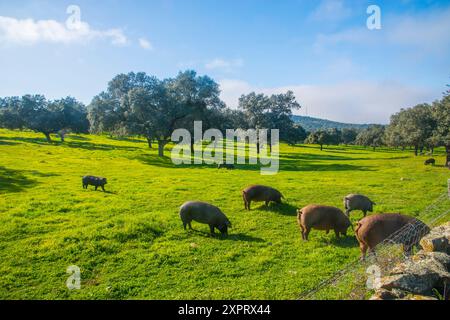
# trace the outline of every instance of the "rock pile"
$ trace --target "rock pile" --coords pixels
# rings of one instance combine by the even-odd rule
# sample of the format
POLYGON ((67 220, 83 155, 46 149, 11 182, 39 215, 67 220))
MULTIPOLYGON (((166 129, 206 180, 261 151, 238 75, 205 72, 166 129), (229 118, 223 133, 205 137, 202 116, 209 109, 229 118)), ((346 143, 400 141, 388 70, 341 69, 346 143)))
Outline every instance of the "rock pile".
POLYGON ((430 230, 430 233, 421 239, 420 244, 422 248, 419 252, 407 260, 395 266, 388 276, 381 278, 379 288, 371 298, 371 300, 394 300, 398 299, 417 300, 433 300, 445 297, 449 299, 448 295, 450 292, 450 221, 448 223, 430 230))

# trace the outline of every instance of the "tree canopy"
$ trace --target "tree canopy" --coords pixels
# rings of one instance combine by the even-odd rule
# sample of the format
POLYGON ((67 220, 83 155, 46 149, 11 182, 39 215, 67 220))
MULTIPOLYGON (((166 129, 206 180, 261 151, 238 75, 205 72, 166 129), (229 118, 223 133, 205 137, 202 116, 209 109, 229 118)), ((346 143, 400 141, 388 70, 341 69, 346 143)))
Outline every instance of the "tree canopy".
POLYGON ((87 118, 87 111, 84 105, 71 97, 64 98, 59 100, 49 101, 42 95, 25 95, 21 97, 11 97, 5 98, 0 101, 0 124, 4 127, 11 129, 28 129, 43 133, 48 142, 52 142, 50 134, 55 133, 59 133, 64 142, 64 135, 66 130, 71 130, 77 133, 86 133, 89 128, 89 122, 87 118))

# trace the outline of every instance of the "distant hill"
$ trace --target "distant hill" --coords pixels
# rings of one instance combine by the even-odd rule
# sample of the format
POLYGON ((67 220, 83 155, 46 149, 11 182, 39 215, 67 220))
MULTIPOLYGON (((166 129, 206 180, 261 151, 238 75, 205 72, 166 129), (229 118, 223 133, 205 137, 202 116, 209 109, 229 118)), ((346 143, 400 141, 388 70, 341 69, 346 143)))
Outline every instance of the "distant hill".
POLYGON ((357 124, 343 123, 329 120, 310 117, 306 116, 302 116, 294 115, 292 118, 294 122, 300 124, 305 130, 310 131, 314 131, 320 129, 326 129, 335 128, 340 129, 347 128, 364 129, 370 126, 372 124, 357 124))

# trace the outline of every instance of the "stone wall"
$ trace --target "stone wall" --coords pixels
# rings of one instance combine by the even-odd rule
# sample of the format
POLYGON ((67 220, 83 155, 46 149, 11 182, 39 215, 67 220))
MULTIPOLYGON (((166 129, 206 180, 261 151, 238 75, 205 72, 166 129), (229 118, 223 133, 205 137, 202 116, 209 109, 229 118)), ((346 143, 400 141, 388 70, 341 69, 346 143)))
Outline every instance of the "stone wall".
POLYGON ((433 300, 445 298, 449 300, 450 288, 450 222, 432 229, 430 233, 421 240, 420 244, 422 248, 419 252, 405 261, 397 265, 391 270, 390 274, 381 278, 379 288, 371 298, 371 300, 433 300))

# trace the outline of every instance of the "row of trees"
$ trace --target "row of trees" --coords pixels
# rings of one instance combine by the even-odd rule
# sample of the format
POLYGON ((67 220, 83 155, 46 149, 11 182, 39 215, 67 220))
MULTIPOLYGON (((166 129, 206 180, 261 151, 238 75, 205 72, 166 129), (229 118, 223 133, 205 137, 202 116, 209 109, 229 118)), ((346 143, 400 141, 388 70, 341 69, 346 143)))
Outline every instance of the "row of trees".
MULTIPOLYGON (((194 121, 202 121, 204 130, 211 128, 217 128, 225 134, 225 130, 230 128, 255 129, 267 128, 280 129, 280 138, 291 143, 301 142, 307 134, 300 128, 295 126, 291 118, 293 110, 301 108, 292 92, 269 96, 252 93, 240 97, 238 110, 232 110, 226 107, 220 97, 219 85, 207 76, 199 76, 193 71, 180 72, 177 77, 161 80, 143 73, 120 74, 110 81, 106 90, 94 98, 89 108, 88 118, 91 126, 91 132, 98 133, 108 132, 123 135, 140 135, 146 137, 151 148, 153 140, 157 142, 159 155, 163 156, 165 146, 170 140, 172 132, 179 127, 189 130, 194 138, 194 121)), ((190 143, 193 148, 194 140, 190 143)))
POLYGON ((157 142, 159 155, 164 156, 164 147, 170 140, 172 132, 179 127, 189 130, 193 138, 194 121, 202 121, 204 130, 211 128, 217 128, 225 134, 225 130, 230 128, 253 129, 271 128, 280 130, 280 139, 292 144, 303 142, 307 133, 300 127, 295 125, 291 118, 292 111, 301 108, 292 92, 270 96, 252 93, 242 96, 239 101, 239 108, 236 110, 228 109, 220 98, 219 85, 207 76, 199 76, 193 71, 179 72, 178 77, 161 80, 145 73, 131 73, 118 75, 109 82, 105 91, 94 97, 88 108, 71 97, 50 102, 40 95, 28 95, 21 97, 4 98, 0 100, 0 126, 11 129, 30 129, 44 134, 51 143, 51 133, 58 133, 64 141, 64 133, 68 130, 78 133, 108 133, 112 135, 138 135, 146 137, 151 148, 153 140, 157 142))
POLYGON ((0 126, 9 129, 30 129, 44 134, 48 142, 52 142, 50 134, 58 132, 63 142, 65 133, 68 130, 78 133, 87 133, 89 129, 89 122, 87 118, 87 110, 84 105, 73 98, 69 97, 58 100, 50 101, 41 95, 26 95, 22 97, 14 97, 0 98, 0 126))
POLYGON ((414 147, 416 156, 421 151, 426 148, 433 152, 434 148, 440 146, 445 146, 449 153, 450 145, 450 96, 446 95, 441 101, 435 101, 432 105, 426 104, 421 104, 409 109, 404 109, 391 117, 391 122, 386 131, 386 144, 391 146, 404 148, 408 146, 414 147))
POLYGON ((43 133, 50 143, 52 133, 58 133, 63 141, 66 130, 78 133, 108 133, 112 135, 138 135, 146 137, 150 148, 155 140, 158 145, 159 155, 163 157, 165 145, 170 141, 171 133, 178 128, 188 129, 193 137, 194 121, 202 121, 204 130, 215 127, 224 133, 228 128, 253 129, 271 128, 280 130, 280 140, 292 144, 303 142, 313 144, 319 144, 322 150, 324 145, 355 144, 376 148, 383 145, 399 148, 413 147, 417 156, 426 147, 432 152, 437 146, 445 146, 448 154, 447 161, 450 161, 450 93, 446 92, 441 100, 430 104, 421 104, 401 111, 393 115, 388 126, 375 125, 363 130, 351 129, 337 129, 319 130, 309 133, 292 121, 292 112, 301 108, 292 91, 281 94, 268 95, 252 93, 240 96, 238 109, 230 109, 221 101, 219 85, 207 76, 199 76, 193 71, 179 72, 176 77, 162 80, 144 73, 131 73, 118 75, 109 82, 105 91, 94 97, 90 105, 86 107, 75 99, 70 97, 58 100, 50 101, 41 95, 27 95, 19 97, 0 98, 0 126, 11 129, 29 129, 43 133))
POLYGON ((399 112, 391 116, 390 124, 386 126, 378 125, 371 126, 363 130, 350 129, 336 130, 338 129, 318 130, 310 133, 304 143, 319 144, 322 150, 323 145, 352 144, 375 148, 382 146, 389 146, 404 149, 409 147, 413 148, 416 155, 423 152, 426 147, 432 155, 435 148, 441 146, 446 148, 447 157, 446 164, 450 163, 450 94, 446 93, 442 99, 431 104, 420 104, 414 107, 400 110, 399 112))

